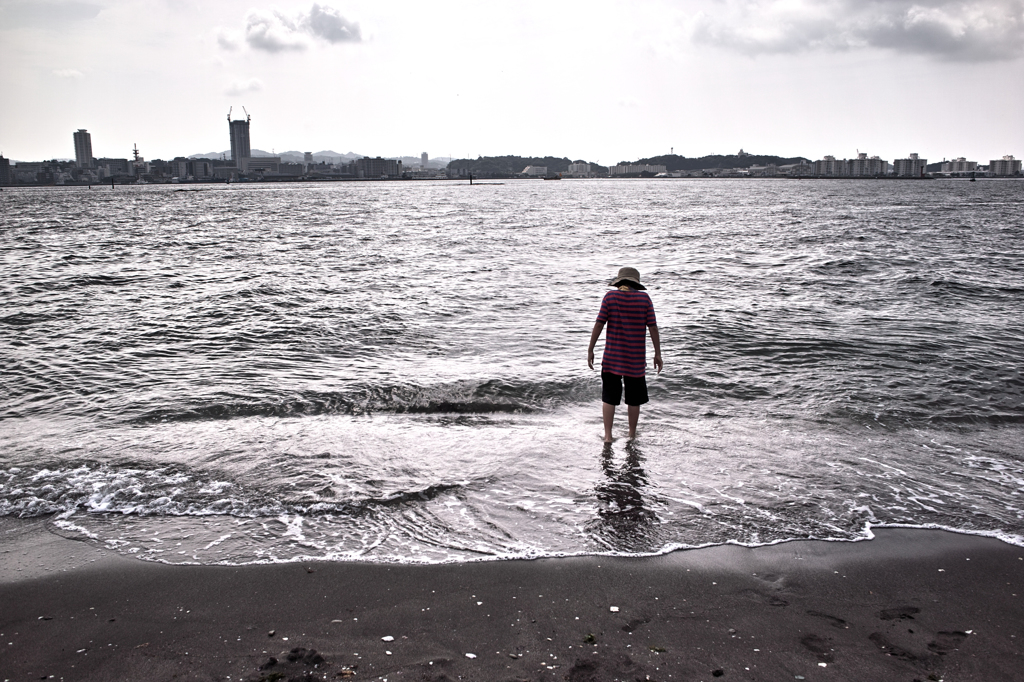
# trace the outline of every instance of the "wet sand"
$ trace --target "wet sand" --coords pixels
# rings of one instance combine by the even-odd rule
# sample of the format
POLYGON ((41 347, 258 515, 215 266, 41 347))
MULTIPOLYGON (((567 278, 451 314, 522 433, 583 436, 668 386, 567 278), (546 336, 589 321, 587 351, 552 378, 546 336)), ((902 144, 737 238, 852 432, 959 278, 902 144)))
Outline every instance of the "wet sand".
POLYGON ((237 567, 160 565, 131 559, 51 534, 43 521, 0 522, 0 680, 360 680, 706 680, 1018 680, 1024 678, 1024 549, 992 539, 931 530, 883 529, 867 543, 795 542, 754 549, 728 546, 678 552, 655 558, 590 557, 425 566, 330 563, 284 564, 237 567))

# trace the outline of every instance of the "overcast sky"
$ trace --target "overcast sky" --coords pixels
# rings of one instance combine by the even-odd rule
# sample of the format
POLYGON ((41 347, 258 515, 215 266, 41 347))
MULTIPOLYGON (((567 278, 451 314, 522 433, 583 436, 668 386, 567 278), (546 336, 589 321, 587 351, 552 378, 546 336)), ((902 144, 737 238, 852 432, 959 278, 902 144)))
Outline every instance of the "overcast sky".
POLYGON ((610 163, 674 152, 686 156, 737 152, 847 158, 862 150, 889 160, 917 152, 933 161, 960 156, 983 162, 1009 154, 1024 157, 1024 0, 961 2, 942 0, 712 0, 688 2, 382 2, 222 0, 0 0, 0 153, 23 161, 74 156, 72 133, 80 127, 91 131, 94 156, 128 157, 135 142, 146 159, 228 150, 227 109, 252 114, 251 146, 269 151, 334 151, 386 156, 554 155, 610 163))

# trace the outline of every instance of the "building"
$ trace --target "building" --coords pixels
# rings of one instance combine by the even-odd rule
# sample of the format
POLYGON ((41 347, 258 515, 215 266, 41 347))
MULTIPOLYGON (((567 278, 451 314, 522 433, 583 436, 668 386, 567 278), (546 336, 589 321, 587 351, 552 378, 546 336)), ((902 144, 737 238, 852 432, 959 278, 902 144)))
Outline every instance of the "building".
POLYGON ((956 159, 942 163, 941 172, 946 173, 958 173, 973 172, 977 170, 977 162, 971 161, 967 161, 965 157, 959 157, 956 159))
POLYGON ((990 160, 989 165, 989 174, 997 176, 1008 176, 1022 173, 1022 160, 1017 160, 1011 155, 1005 155, 999 160, 990 160))
POLYGON ((573 163, 568 166, 567 175, 571 177, 581 177, 585 178, 591 176, 591 165, 588 163, 577 162, 579 163, 573 163))
POLYGON ((243 157, 238 159, 238 169, 241 173, 246 174, 255 173, 259 174, 266 173, 279 173, 281 164, 281 157, 243 157))
POLYGON ((191 175, 189 168, 190 164, 189 160, 183 157, 177 157, 168 163, 170 176, 181 179, 185 179, 191 175))
POLYGON ((893 162, 893 172, 896 177, 923 177, 927 163, 927 159, 920 159, 918 153, 911 153, 907 159, 898 159, 893 162))
POLYGON ((801 161, 801 162, 794 164, 787 164, 778 166, 779 173, 791 177, 808 177, 814 175, 814 164, 801 161))
POLYGON ((9 160, 0 154, 0 186, 11 185, 13 182, 9 160))
POLYGON ((525 167, 521 173, 523 175, 530 177, 543 177, 547 175, 549 169, 545 166, 535 166, 531 165, 525 167))
POLYGON ((240 159, 251 157, 250 138, 250 121, 251 117, 246 113, 246 118, 243 120, 231 120, 230 110, 228 116, 230 139, 231 160, 238 163, 240 159))
POLYGON ((313 156, 312 152, 304 152, 303 159, 304 164, 309 165, 313 163, 313 156))
MULTIPOLYGON (((813 175, 820 177, 875 177, 886 176, 889 172, 890 166, 888 162, 881 159, 877 156, 868 157, 867 153, 859 153, 855 159, 846 159, 838 160, 829 155, 820 160, 813 163, 813 175)), ((796 176, 802 173, 789 173, 796 176)))
POLYGON ((363 178, 398 178, 402 176, 402 164, 401 160, 364 157, 355 161, 355 170, 356 177, 363 178))
POLYGON ((427 152, 423 152, 421 155, 421 168, 426 168, 428 163, 428 159, 429 159, 427 152))
POLYGON ((209 179, 213 177, 213 165, 209 160, 201 159, 196 159, 189 162, 190 170, 189 174, 196 180, 209 179))
POLYGON ((847 175, 854 177, 878 177, 887 175, 889 170, 889 165, 887 161, 882 160, 877 156, 868 157, 866 153, 859 153, 856 159, 847 160, 847 175))
POLYGON ((105 171, 105 175, 109 177, 130 174, 128 159, 119 159, 101 158, 97 160, 97 166, 105 171))
POLYGON ((91 136, 86 129, 80 129, 73 134, 76 162, 79 168, 93 168, 93 160, 91 140, 91 136))
POLYGON ((638 164, 633 164, 629 165, 617 165, 609 168, 609 176, 624 175, 634 175, 644 173, 649 173, 653 175, 667 172, 667 167, 664 165, 638 164))

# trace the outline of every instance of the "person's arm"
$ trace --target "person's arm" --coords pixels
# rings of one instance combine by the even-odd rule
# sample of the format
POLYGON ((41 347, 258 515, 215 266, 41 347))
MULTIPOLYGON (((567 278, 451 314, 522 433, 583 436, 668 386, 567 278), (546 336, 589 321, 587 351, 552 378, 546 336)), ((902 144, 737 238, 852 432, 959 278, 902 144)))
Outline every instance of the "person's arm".
POLYGON ((595 345, 602 332, 606 322, 600 320, 595 323, 590 340, 588 350, 588 367, 593 370, 594 362, 594 351, 595 345))
POLYGON ((655 352, 653 363, 659 375, 663 368, 663 362, 661 354, 660 341, 660 336, 657 325, 649 325, 648 328, 650 332, 652 342, 655 352))

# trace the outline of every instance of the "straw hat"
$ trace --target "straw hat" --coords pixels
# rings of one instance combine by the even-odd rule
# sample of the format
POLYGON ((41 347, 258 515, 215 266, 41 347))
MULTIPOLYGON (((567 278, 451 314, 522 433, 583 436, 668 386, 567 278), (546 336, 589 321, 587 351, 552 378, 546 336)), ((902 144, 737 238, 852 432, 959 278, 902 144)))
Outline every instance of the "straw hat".
POLYGON ((640 273, 635 268, 627 267, 619 268, 618 275, 609 282, 609 286, 616 287, 625 282, 629 282, 633 284, 635 289, 643 290, 647 289, 640 282, 640 273))

